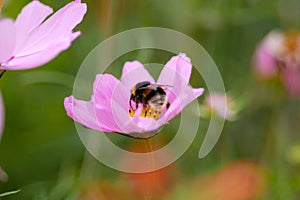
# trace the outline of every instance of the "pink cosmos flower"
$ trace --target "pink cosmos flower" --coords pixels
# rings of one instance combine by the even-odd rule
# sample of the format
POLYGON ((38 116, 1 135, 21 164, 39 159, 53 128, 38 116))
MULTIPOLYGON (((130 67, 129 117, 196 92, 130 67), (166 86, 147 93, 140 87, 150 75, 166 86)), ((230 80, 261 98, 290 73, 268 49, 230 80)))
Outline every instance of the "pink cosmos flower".
POLYGON ((48 62, 55 57, 62 51, 68 48, 73 40, 77 38, 80 34, 80 32, 72 32, 75 26, 82 21, 84 15, 87 9, 86 4, 82 4, 80 0, 76 0, 68 4, 56 12, 51 17, 47 18, 54 11, 49 6, 45 5, 38 1, 34 0, 24 7, 15 21, 8 19, 0 19, 0 69, 5 70, 19 70, 32 68, 40 66, 48 62))
POLYGON ((277 31, 272 31, 267 35, 259 45, 256 50, 254 57, 254 69, 257 73, 259 75, 266 78, 270 78, 276 76, 278 71, 277 65, 276 62, 276 58, 278 54, 279 49, 281 49, 282 43, 282 33, 277 31))
MULTIPOLYGON (((78 100, 72 96, 65 98, 64 103, 65 109, 69 117, 89 128, 106 132, 116 132, 139 138, 146 138, 154 135, 161 126, 165 124, 179 113, 185 106, 198 97, 204 92, 203 88, 194 89, 189 85, 189 81, 192 69, 192 65, 190 59, 184 54, 180 54, 171 58, 162 70, 156 83, 152 77, 140 62, 136 61, 124 63, 121 80, 120 80, 109 74, 98 74, 94 83, 93 90, 93 94, 90 101, 86 101, 78 100), (163 88, 166 94, 166 99, 169 103, 169 106, 164 106, 161 110, 159 117, 153 117, 153 115, 146 115, 144 111, 148 109, 142 104, 133 105, 138 107, 133 114, 129 112, 130 106, 131 92, 136 83, 147 81, 163 88)), ((136 103, 131 101, 132 104, 136 103)))
POLYGON ((261 43, 257 48, 253 60, 254 70, 260 77, 270 79, 279 76, 291 97, 300 97, 300 33, 295 31, 279 32, 281 31, 272 31, 265 37, 261 43))
POLYGON ((2 96, 0 92, 0 140, 1 138, 4 126, 4 107, 2 99, 2 96))

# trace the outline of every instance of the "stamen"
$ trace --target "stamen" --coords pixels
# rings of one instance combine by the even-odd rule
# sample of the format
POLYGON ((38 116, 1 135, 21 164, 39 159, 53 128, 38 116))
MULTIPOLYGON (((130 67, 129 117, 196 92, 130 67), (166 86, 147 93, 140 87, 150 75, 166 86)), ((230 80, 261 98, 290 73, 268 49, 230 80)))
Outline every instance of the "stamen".
POLYGON ((296 31, 288 31, 290 32, 286 32, 285 37, 284 43, 288 51, 292 53, 295 53, 299 47, 298 47, 299 45, 299 41, 298 43, 299 39, 298 40, 299 36, 299 33, 296 31))
MULTIPOLYGON (((161 114, 161 110, 158 109, 144 108, 143 109, 140 115, 141 118, 151 118, 157 120, 160 118, 161 114)), ((128 112, 129 116, 132 117, 135 115, 136 109, 129 109, 128 112)))

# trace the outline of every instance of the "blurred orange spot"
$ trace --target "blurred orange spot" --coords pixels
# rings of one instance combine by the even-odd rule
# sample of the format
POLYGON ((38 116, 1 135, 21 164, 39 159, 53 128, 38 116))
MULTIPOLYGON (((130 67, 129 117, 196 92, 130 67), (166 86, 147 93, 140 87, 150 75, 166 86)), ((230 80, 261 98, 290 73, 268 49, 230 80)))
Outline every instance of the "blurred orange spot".
POLYGON ((110 182, 98 181, 93 181, 95 182, 91 182, 86 185, 85 186, 77 199, 78 200, 124 200, 131 199, 130 195, 125 189, 120 186, 121 187, 118 187, 110 182))
MULTIPOLYGON (((158 199, 162 196, 174 186, 174 169, 171 165, 162 169, 153 172, 143 173, 124 173, 123 176, 127 184, 128 182, 128 187, 131 192, 140 199, 144 198, 146 196, 152 196, 152 199, 158 199)), ((140 153, 148 152, 147 147, 145 141, 138 141, 133 144, 129 147, 129 151, 140 153)), ((133 169, 140 169, 144 165, 149 165, 149 158, 142 162, 136 163, 137 162, 132 162, 130 158, 125 157, 122 164, 128 166, 129 166, 133 169)), ((164 155, 161 157, 166 157, 169 155, 164 155)), ((160 161, 154 160, 155 163, 160 161)), ((154 144, 154 150, 156 149, 154 144)))
POLYGON ((213 200, 252 200, 256 199, 261 196, 264 192, 266 188, 266 183, 264 171, 259 165, 249 161, 238 161, 227 166, 210 176, 205 178, 201 177, 192 183, 194 199, 213 200))

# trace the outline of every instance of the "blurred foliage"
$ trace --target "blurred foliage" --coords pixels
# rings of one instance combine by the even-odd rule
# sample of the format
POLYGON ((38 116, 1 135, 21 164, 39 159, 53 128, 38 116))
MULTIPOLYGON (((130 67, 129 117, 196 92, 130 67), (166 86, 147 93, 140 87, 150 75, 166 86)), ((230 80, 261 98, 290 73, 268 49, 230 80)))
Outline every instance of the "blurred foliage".
MULTIPOLYGON (((226 88, 239 100, 247 102, 236 121, 226 123, 220 139, 211 153, 201 161, 197 155, 208 124, 207 120, 201 120, 198 135, 190 148, 181 158, 171 165, 172 169, 170 180, 175 180, 168 190, 156 199, 186 199, 207 188, 206 192, 211 192, 213 186, 221 188, 226 185, 226 181, 212 182, 222 173, 231 173, 219 170, 233 162, 248 159, 256 162, 255 166, 265 173, 261 176, 255 173, 255 179, 265 179, 264 186, 253 192, 251 199, 300 199, 299 159, 300 101, 287 99, 279 83, 265 83, 256 79, 251 70, 251 59, 256 46, 265 34, 273 29, 281 29, 300 28, 299 14, 300 4, 298 0, 190 0, 186 1, 132 0, 82 0, 88 4, 88 11, 84 20, 76 29, 81 30, 82 35, 74 41, 71 47, 45 66, 27 71, 8 71, 0 81, 1 89, 6 109, 4 133, 0 145, 0 165, 9 177, 8 181, 0 183, 0 193, 22 189, 17 193, 4 198, 9 200, 21 199, 134 199, 136 192, 128 187, 128 175, 109 168, 100 163, 89 155, 80 141, 72 120, 66 116, 63 106, 63 98, 72 94, 72 83, 83 60, 96 45, 108 37, 122 31, 137 27, 152 26, 165 27, 182 32, 198 41, 208 52, 216 63, 223 77, 226 88)), ((123 61, 130 59, 165 63, 170 54, 160 52, 144 57, 135 57, 138 53, 133 52, 121 58, 113 65, 117 68, 113 72, 119 75, 123 61)), ((3 9, 2 16, 15 18, 22 8, 30 0, 8 0, 3 9)), ((134 140, 117 135, 110 135, 110 139, 124 147, 131 146, 134 140)), ((162 134, 153 139, 154 146, 171 141, 173 134, 162 134)), ((40 0, 57 10, 69 1, 40 0)), ((197 86, 206 85, 198 79, 199 75, 193 72, 191 84, 197 86)), ((172 122, 163 132, 175 132, 178 124, 172 122)), ((238 193, 239 188, 229 188, 228 193, 238 193)), ((243 173, 236 180, 244 182, 243 173)), ((243 196, 236 199, 249 199, 249 196, 243 196)), ((244 191, 249 186, 242 185, 244 191)), ((198 103, 204 102, 202 96, 198 103)), ((240 185, 235 181, 233 185, 240 185)), ((228 174, 228 179, 233 178, 228 174)))

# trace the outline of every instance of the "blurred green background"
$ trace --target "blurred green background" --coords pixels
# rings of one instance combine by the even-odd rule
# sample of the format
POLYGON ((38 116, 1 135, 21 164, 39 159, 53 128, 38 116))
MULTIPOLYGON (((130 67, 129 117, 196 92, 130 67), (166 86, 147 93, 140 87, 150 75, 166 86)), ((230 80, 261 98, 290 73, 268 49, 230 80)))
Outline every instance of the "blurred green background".
MULTIPOLYGON (((135 175, 118 172, 103 165, 87 153, 78 136, 73 122, 66 114, 63 107, 63 99, 72 94, 73 82, 80 64, 92 49, 100 42, 112 35, 132 28, 149 26, 170 28, 181 32, 193 38, 203 46, 215 61, 222 75, 227 90, 232 97, 233 101, 242 102, 243 106, 234 121, 226 123, 220 139, 211 153, 204 159, 198 159, 198 152, 209 120, 201 119, 199 132, 193 144, 183 156, 169 167, 155 173, 155 186, 151 190, 154 199, 300 199, 300 142, 299 138, 300 122, 300 101, 288 99, 283 88, 276 83, 265 83, 256 79, 251 69, 251 60, 257 44, 271 29, 300 29, 300 0, 175 0, 171 1, 147 0, 82 0, 88 4, 88 11, 82 23, 75 28, 83 33, 67 51, 62 52, 58 57, 42 67, 25 71, 9 71, 1 78, 0 83, 6 111, 5 118, 5 128, 0 145, 0 165, 7 174, 9 178, 0 182, 0 193, 22 189, 17 193, 3 198, 8 200, 21 199, 143 199, 149 187, 148 174, 135 175)), ((15 19, 20 10, 30 1, 22 0, 8 0, 4 6, 1 16, 15 19)), ((143 58, 132 52, 115 65, 115 73, 119 73, 126 58, 141 60, 144 63, 155 61, 165 63, 171 55, 161 51, 159 58, 151 57, 143 58)), ((111 139, 128 149, 145 148, 143 141, 136 141, 117 135, 110 135, 111 139)), ((153 142, 154 147, 161 146, 172 139, 172 134, 160 134, 153 142)), ((57 10, 70 1, 67 0, 41 0, 46 4, 57 10)), ((192 86, 205 86, 201 79, 199 83, 195 72, 192 78, 192 86)), ((167 130, 176 132, 176 123, 171 122, 167 130)), ((203 95, 198 101, 201 105, 204 99, 203 95)))

